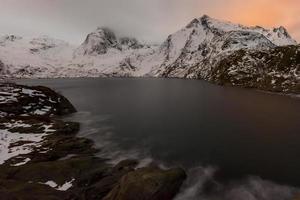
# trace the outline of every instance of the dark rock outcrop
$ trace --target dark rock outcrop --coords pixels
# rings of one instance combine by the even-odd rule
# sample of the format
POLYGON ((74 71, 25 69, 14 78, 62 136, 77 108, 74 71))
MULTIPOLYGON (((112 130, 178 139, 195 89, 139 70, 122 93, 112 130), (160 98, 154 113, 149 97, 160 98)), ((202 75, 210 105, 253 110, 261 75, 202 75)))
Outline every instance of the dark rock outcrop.
POLYGON ((4 103, 0 101, 0 111, 4 113, 8 113, 10 116, 31 115, 45 116, 56 115, 60 115, 60 116, 76 112, 75 108, 65 97, 46 87, 41 86, 37 86, 31 87, 12 84, 0 84, 0 96, 4 99, 10 99, 4 103))
POLYGON ((300 94, 300 48, 297 46, 285 46, 283 47, 277 47, 273 49, 259 50, 240 50, 233 53, 227 57, 225 57, 216 62, 214 70, 212 70, 210 77, 210 81, 223 85, 233 85, 270 91, 275 92, 280 92, 300 94))
POLYGON ((143 45, 139 43, 139 42, 136 38, 128 37, 123 37, 119 39, 119 41, 121 45, 130 49, 138 49, 143 47, 143 45))
POLYGON ((95 149, 92 140, 76 137, 79 130, 79 124, 75 122, 66 122, 55 118, 56 115, 63 115, 75 112, 75 108, 66 98, 50 89, 45 87, 31 87, 12 84, 1 84, 0 89, 0 134, 9 149, 0 149, 6 151, 8 158, 0 161, 0 198, 7 200, 21 199, 26 200, 73 200, 126 199, 130 200, 139 199, 172 199, 178 191, 186 176, 182 169, 161 170, 155 167, 148 167, 137 170, 138 160, 124 160, 114 166, 106 163, 106 159, 102 159, 95 156, 99 149, 95 149), (9 152, 16 152, 11 156, 9 152), (10 140, 11 135, 14 139, 10 140))
POLYGON ((162 170, 162 169, 151 167, 143 168, 130 172, 122 177, 118 183, 108 195, 103 199, 108 200, 166 200, 172 200, 179 190, 182 184, 186 177, 185 172, 181 169, 162 170))
POLYGON ((5 68, 5 67, 4 63, 0 60, 0 75, 4 72, 5 68))

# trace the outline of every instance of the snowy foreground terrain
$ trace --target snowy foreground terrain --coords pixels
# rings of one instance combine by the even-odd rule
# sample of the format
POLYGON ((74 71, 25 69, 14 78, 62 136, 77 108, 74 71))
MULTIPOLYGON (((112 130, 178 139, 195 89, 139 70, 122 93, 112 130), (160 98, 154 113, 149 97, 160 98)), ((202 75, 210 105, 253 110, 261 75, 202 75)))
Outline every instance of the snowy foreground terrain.
POLYGON ((275 28, 270 30, 259 27, 248 27, 218 20, 205 16, 195 19, 182 29, 171 35, 159 46, 143 44, 133 38, 125 37, 119 38, 110 30, 106 28, 99 28, 89 34, 80 46, 71 45, 66 42, 45 36, 34 38, 25 38, 13 35, 4 36, 0 38, 0 73, 2 77, 19 78, 45 78, 68 77, 141 77, 145 76, 159 77, 193 78, 206 80, 216 83, 258 88, 271 91, 298 93, 299 89, 297 85, 299 81, 300 48, 284 27, 275 28))

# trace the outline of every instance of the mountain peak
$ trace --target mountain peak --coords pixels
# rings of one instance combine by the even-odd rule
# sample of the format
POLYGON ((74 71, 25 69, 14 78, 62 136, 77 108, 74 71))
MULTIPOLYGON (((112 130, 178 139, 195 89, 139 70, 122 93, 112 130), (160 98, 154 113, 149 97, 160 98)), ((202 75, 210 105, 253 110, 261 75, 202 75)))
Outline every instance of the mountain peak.
POLYGON ((121 37, 109 28, 105 27, 98 27, 88 34, 84 42, 78 47, 71 45, 67 45, 59 40, 50 38, 46 36, 34 38, 21 38, 15 35, 0 37, 0 53, 2 62, 7 66, 18 66, 16 67, 9 67, 11 74, 36 74, 40 74, 44 75, 42 71, 47 71, 51 74, 70 76, 73 72, 76 76, 117 75, 161 75, 165 73, 169 76, 175 75, 182 77, 188 75, 189 77, 198 76, 201 72, 201 77, 206 77, 213 64, 217 60, 240 51, 250 52, 261 51, 263 52, 275 49, 288 49, 289 47, 279 47, 277 46, 296 45, 296 43, 289 35, 287 31, 284 27, 280 27, 269 30, 259 26, 249 27, 221 20, 215 19, 207 15, 203 15, 198 18, 193 19, 188 25, 175 33, 170 35, 160 47, 140 43, 137 39, 130 37, 121 37), (47 70, 43 70, 39 67, 43 67, 47 70), (24 72, 23 68, 29 70, 24 72), (61 69, 60 66, 66 67, 61 69), (55 66, 59 66, 56 70, 55 66), (19 72, 19 68, 23 70, 19 72))
POLYGON ((96 30, 87 35, 86 39, 85 40, 81 46, 79 47, 75 53, 77 55, 93 55, 93 56, 107 53, 107 52, 109 48, 113 48, 120 49, 120 47, 118 43, 117 38, 114 32, 110 29, 106 27, 98 27, 96 30))
POLYGON ((118 38, 114 32, 114 31, 109 28, 105 27, 98 27, 96 30, 87 35, 86 39, 77 50, 76 50, 74 55, 86 55, 95 56, 105 54, 107 53, 109 49, 112 49, 120 51, 130 49, 137 49, 145 47, 136 39, 132 37, 122 37, 118 38))
POLYGON ((186 28, 190 28, 194 27, 194 26, 199 24, 200 21, 196 18, 194 18, 186 27, 186 28))
POLYGON ((104 40, 109 40, 110 42, 114 42, 118 39, 117 38, 115 34, 110 28, 104 27, 98 27, 94 32, 90 33, 87 37, 88 37, 87 39, 92 37, 104 40))
POLYGON ((211 17, 205 14, 201 17, 200 16, 200 20, 203 21, 207 21, 213 18, 211 18, 211 17))
POLYGON ((111 36, 116 37, 114 31, 111 29, 107 27, 97 27, 97 29, 93 32, 99 33, 103 33, 103 34, 111 36))
POLYGON ((215 19, 207 15, 203 15, 202 17, 194 19, 184 28, 191 29, 189 28, 197 29, 201 29, 205 31, 205 32, 209 32, 216 36, 220 37, 223 36, 228 33, 234 31, 253 32, 258 33, 263 35, 269 40, 273 43, 278 46, 289 45, 295 45, 296 41, 292 38, 286 29, 282 26, 270 30, 259 26, 249 27, 238 24, 235 24, 227 21, 215 19))
POLYGON ((291 37, 288 32, 286 28, 282 26, 281 26, 277 28, 276 28, 273 29, 273 32, 280 34, 284 35, 283 36, 291 38, 291 37))
POLYGON ((201 17, 199 18, 195 18, 185 27, 188 28, 194 27, 200 24, 203 26, 208 28, 209 26, 209 21, 213 19, 214 18, 209 17, 209 16, 205 14, 201 17))

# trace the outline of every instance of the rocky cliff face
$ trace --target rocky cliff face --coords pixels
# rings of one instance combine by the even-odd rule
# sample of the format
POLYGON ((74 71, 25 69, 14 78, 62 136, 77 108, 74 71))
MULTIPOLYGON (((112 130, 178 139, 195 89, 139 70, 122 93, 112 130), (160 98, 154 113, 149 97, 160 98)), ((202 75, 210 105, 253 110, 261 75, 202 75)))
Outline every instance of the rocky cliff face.
POLYGON ((139 42, 136 38, 128 37, 121 37, 119 40, 120 43, 122 47, 122 49, 137 49, 142 48, 145 46, 139 42))
POLYGON ((300 89, 300 72, 299 68, 300 60, 300 46, 283 46, 269 49, 262 49, 258 50, 250 49, 242 49, 235 51, 228 55, 219 57, 215 62, 210 65, 211 67, 208 73, 204 77, 201 68, 205 67, 196 65, 187 72, 187 76, 191 78, 202 78, 211 82, 223 85, 229 85, 247 87, 276 92, 299 93, 300 89))
MULTIPOLYGON (((84 42, 78 47, 71 45, 60 40, 52 39, 48 37, 41 37, 33 39, 28 39, 17 36, 5 36, 0 39, 0 59, 7 68, 1 76, 34 78, 55 77, 105 77, 109 76, 124 77, 138 77, 142 76, 188 78, 195 78, 207 80, 215 83, 224 84, 224 80, 218 80, 218 77, 226 77, 226 71, 219 70, 226 61, 226 66, 231 69, 237 67, 244 70, 243 72, 230 73, 230 80, 236 79, 243 80, 249 76, 253 76, 260 80, 265 77, 257 77, 264 74, 278 74, 275 76, 286 76, 283 71, 273 66, 273 62, 286 63, 286 57, 297 57, 298 50, 291 52, 290 49, 298 49, 297 43, 288 33, 284 27, 275 28, 271 30, 260 27, 248 27, 214 19, 206 15, 199 18, 192 20, 186 27, 171 35, 159 46, 142 44, 134 38, 128 37, 117 37, 114 32, 106 28, 99 28, 89 34, 84 42), (263 53, 268 62, 263 63, 260 57, 263 53), (276 57, 278 51, 287 56, 276 57), (269 69, 274 69, 275 73, 270 73, 269 69), (256 70, 261 73, 250 74, 256 70), (244 73, 246 65, 248 70, 244 73), (242 58, 237 58, 240 54, 242 58)), ((267 86, 262 86, 265 82, 258 84, 252 79, 241 84, 236 81, 227 81, 226 84, 240 85, 275 91, 299 93, 298 89, 299 71, 300 61, 296 59, 291 67, 287 63, 285 71, 294 70, 293 81, 284 82, 285 86, 278 86, 280 81, 267 86)), ((277 77, 269 77, 273 80, 277 80, 277 77)))

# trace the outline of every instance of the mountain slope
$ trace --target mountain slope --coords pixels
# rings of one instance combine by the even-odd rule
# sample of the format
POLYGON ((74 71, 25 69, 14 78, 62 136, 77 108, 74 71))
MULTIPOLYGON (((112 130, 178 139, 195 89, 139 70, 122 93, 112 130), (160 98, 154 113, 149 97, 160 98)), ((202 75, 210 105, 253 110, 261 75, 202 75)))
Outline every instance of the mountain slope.
POLYGON ((156 76, 182 78, 190 78, 203 79, 214 83, 256 88, 269 91, 282 92, 300 93, 300 61, 299 54, 300 50, 295 40, 294 41, 283 27, 268 30, 260 27, 247 27, 219 21, 208 17, 208 15, 194 20, 187 26, 183 29, 168 37, 159 50, 163 56, 163 61, 160 67, 155 69, 153 73, 156 76))
POLYGON ((137 40, 135 38, 125 37, 118 38, 114 33, 114 32, 106 28, 97 28, 95 31, 89 34, 84 42, 74 52, 74 56, 69 65, 70 70, 82 69, 84 74, 87 76, 119 76, 123 77, 132 76, 136 76, 135 74, 139 72, 141 68, 137 65, 133 65, 133 60, 137 60, 142 56, 152 54, 152 53, 156 47, 142 44, 137 40))
MULTIPOLYGON (((168 38, 161 47, 161 51, 164 56, 162 66, 156 73, 158 76, 167 74, 173 77, 185 77, 190 68, 203 62, 209 59, 212 60, 217 57, 228 54, 233 51, 236 51, 240 49, 265 49, 272 48, 283 45, 296 45, 296 43, 287 33, 284 28, 269 30, 258 27, 247 27, 217 20, 205 15, 199 19, 195 19, 183 29, 169 36, 168 38)), ((203 68, 203 76, 200 78, 205 78, 208 66, 203 68)))
MULTIPOLYGON (((205 79, 214 83, 225 85, 229 85, 247 87, 276 92, 299 93, 300 91, 300 46, 282 46, 269 49, 260 50, 248 49, 242 49, 231 53, 230 55, 221 57, 212 65, 212 69, 205 79)), ((195 67, 190 69, 190 78, 201 78, 202 76, 201 67, 197 66, 193 66, 195 67)))
POLYGON ((257 88, 272 91, 300 93, 299 84, 299 70, 300 62, 298 53, 299 49, 295 40, 293 40, 284 27, 275 28, 271 30, 260 27, 248 27, 214 19, 205 15, 190 22, 186 27, 171 35, 159 46, 142 44, 134 38, 126 37, 117 37, 114 32, 107 28, 99 28, 87 35, 85 41, 78 47, 59 40, 50 38, 45 36, 31 39, 17 36, 5 36, 0 38, 0 76, 5 77, 40 78, 51 77, 106 77, 110 76, 123 77, 140 77, 144 76, 159 77, 193 78, 207 80, 215 83, 257 88))
POLYGON ((65 42, 61 40, 53 39, 49 37, 45 36, 34 38, 25 38, 17 36, 11 35, 9 36, 4 36, 0 38, 0 59, 4 66, 5 75, 13 77, 47 77, 52 76, 57 73, 60 69, 60 67, 65 65, 71 58, 74 47, 65 42))

